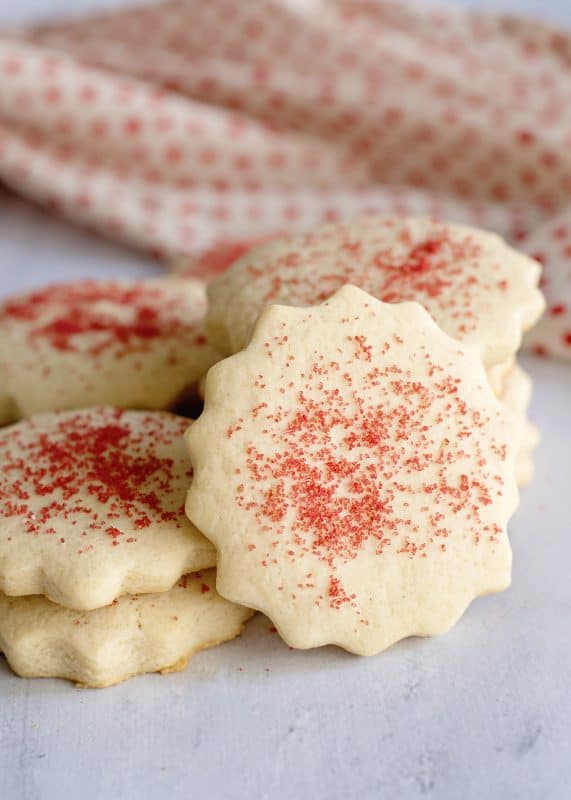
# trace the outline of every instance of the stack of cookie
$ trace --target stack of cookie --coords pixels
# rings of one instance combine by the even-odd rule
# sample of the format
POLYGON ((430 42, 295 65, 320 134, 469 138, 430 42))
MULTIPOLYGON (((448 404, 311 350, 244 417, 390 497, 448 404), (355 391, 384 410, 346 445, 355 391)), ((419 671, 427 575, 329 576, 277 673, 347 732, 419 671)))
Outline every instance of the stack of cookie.
POLYGON ((190 518, 218 548, 218 589, 226 599, 266 612, 290 646, 302 648, 334 643, 358 654, 375 654, 405 636, 438 634, 450 628, 475 596, 504 589, 511 579, 511 552, 505 527, 519 499, 516 484, 529 478, 534 435, 526 417, 531 382, 514 361, 522 336, 543 311, 538 264, 507 247, 496 235, 427 220, 366 217, 348 225, 330 226, 304 236, 275 240, 250 251, 210 285, 207 327, 211 341, 222 353, 233 355, 211 368, 206 379, 204 411, 187 436, 195 472, 186 507, 190 518))
POLYGON ((538 288, 540 268, 537 262, 507 246, 498 235, 466 227, 439 223, 426 218, 395 218, 370 215, 348 224, 330 225, 306 235, 275 239, 252 249, 209 286, 207 325, 211 343, 226 356, 240 350, 247 344, 257 317, 265 306, 274 303, 297 306, 312 305, 323 301, 344 284, 356 285, 384 303, 416 301, 424 307, 444 332, 477 351, 486 370, 490 384, 496 395, 505 401, 517 420, 521 453, 518 466, 518 481, 523 484, 531 478, 531 452, 538 440, 537 430, 525 419, 531 388, 529 378, 515 362, 523 333, 533 326, 543 312, 544 300, 538 288))
POLYGON ((474 597, 509 586, 512 557, 505 527, 518 502, 517 486, 531 477, 531 452, 537 436, 526 415, 532 384, 514 360, 523 334, 543 312, 537 263, 514 251, 492 234, 426 220, 369 217, 302 236, 276 239, 249 250, 207 287, 192 279, 128 282, 86 282, 50 288, 6 301, 0 312, 0 409, 5 421, 23 420, 0 431, 0 590, 0 648, 20 675, 60 675, 87 685, 106 685, 141 672, 179 668, 193 651, 235 636, 254 609, 266 612, 290 646, 304 648, 333 642, 355 653, 374 654, 405 636, 441 633, 456 621, 474 597), (197 383, 207 370, 203 411, 196 423, 166 412, 196 392, 197 383))
POLYGON ((184 503, 191 470, 183 436, 190 420, 163 411, 185 394, 216 357, 201 328, 205 307, 204 289, 197 283, 148 282, 83 282, 52 287, 6 301, 0 313, 0 363, 4 376, 2 387, 10 417, 25 418, 0 432, 0 647, 17 673, 27 676, 61 676, 89 686, 105 686, 142 672, 180 670, 193 652, 236 636, 252 612, 222 599, 215 590, 215 550, 184 515, 184 503))

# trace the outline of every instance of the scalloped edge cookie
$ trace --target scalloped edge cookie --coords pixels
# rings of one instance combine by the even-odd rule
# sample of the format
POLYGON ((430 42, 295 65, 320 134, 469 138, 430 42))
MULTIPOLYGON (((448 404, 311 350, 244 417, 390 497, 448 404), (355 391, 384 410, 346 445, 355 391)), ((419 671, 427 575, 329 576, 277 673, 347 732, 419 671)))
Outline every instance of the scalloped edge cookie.
POLYGON ((192 656, 200 651, 233 639, 241 633, 246 622, 255 612, 224 600, 215 590, 215 569, 201 573, 185 576, 170 590, 164 593, 122 597, 111 605, 93 611, 79 612, 61 607, 42 597, 10 598, 0 593, 0 647, 13 671, 22 677, 63 678, 85 687, 104 688, 140 674, 155 672, 167 673, 183 670, 192 656))
POLYGON ((175 407, 180 398, 195 390, 196 381, 221 357, 208 341, 203 323, 206 307, 206 295, 203 283, 190 279, 148 279, 144 280, 82 280, 56 284, 6 298, 0 305, 0 369, 3 375, 3 392, 15 407, 17 419, 41 413, 103 405, 134 409, 167 409, 175 407))
POLYGON ((204 412, 186 434, 195 473, 187 501, 187 515, 218 548, 217 590, 228 599, 257 609, 269 616, 286 642, 299 649, 334 643, 356 654, 371 655, 408 636, 442 634, 458 620, 474 597, 509 587, 512 557, 505 527, 519 500, 515 479, 515 430, 505 408, 492 392, 477 352, 446 336, 418 303, 384 304, 353 286, 345 286, 319 307, 270 306, 261 314, 248 348, 214 366, 208 373, 204 412))
POLYGON ((106 407, 40 415, 0 430, 0 590, 11 596, 43 594, 65 607, 88 610, 106 605, 122 594, 147 593, 169 590, 183 574, 216 565, 214 546, 185 518, 184 505, 188 482, 192 473, 183 437, 190 420, 162 411, 128 411, 106 407))
POLYGON ((306 234, 273 239, 249 251, 208 286, 209 305, 206 320, 210 341, 224 354, 236 353, 247 344, 258 315, 269 304, 307 306, 322 302, 344 284, 356 285, 384 302, 416 301, 423 305, 441 328, 453 338, 477 347, 486 367, 505 361, 514 355, 521 343, 522 334, 536 322, 546 305, 538 287, 540 267, 538 262, 510 247, 496 234, 471 227, 440 222, 423 217, 390 217, 367 215, 348 222, 321 227, 306 234))

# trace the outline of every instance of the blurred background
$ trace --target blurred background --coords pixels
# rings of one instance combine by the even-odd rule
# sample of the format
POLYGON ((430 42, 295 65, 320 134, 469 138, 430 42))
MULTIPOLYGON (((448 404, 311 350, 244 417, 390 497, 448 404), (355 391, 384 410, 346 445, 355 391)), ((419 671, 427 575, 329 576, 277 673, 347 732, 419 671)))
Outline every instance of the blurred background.
MULTIPOLYGON (((65 16, 143 5, 135 0, 20 0, 20 2, 0 2, 0 23, 16 24, 40 18, 45 19, 55 19, 65 16)), ((508 11, 536 16, 542 19, 569 25, 571 17, 571 5, 568 0, 516 0, 448 0, 448 5, 478 8, 496 11, 508 11)), ((312 4, 312 0, 287 0, 291 6, 306 7, 312 4)), ((428 5, 430 0, 421 0, 420 5, 428 5)))
MULTIPOLYGON (((123 274, 160 273, 160 268, 156 261, 143 250, 129 249, 88 231, 83 227, 71 225, 56 214, 48 213, 0 188, 0 273, 10 273, 10 287, 0 288, 0 294, 18 288, 25 288, 44 281, 47 274, 57 274, 60 279, 98 274, 102 276, 116 274, 118 268, 123 274), (38 252, 42 252, 42 260, 38 259, 38 252)), ((8 29, 37 22, 51 22, 103 12, 155 4, 132 0, 24 0, 9 2, 0 0, 0 28, 8 29)), ((473 8, 530 15, 563 27, 570 24, 571 6, 569 0, 457 0, 448 0, 448 5, 454 8, 473 8)), ((284 4, 304 10, 316 5, 315 0, 281 0, 284 4)), ((481 224, 504 232, 502 226, 496 227, 494 220, 482 220, 481 224)), ((424 8, 438 5, 429 0, 417 0, 417 6, 424 8)), ((19 108, 18 103, 8 100, 8 104, 15 114, 19 108)), ((194 0, 199 4, 203 2, 208 6, 208 0, 194 0)))

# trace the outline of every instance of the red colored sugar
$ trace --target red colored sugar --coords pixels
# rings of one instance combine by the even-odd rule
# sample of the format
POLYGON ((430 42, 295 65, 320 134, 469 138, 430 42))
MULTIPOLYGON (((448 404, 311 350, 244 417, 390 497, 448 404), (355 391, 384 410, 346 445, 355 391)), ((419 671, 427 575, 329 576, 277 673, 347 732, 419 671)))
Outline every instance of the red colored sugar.
MULTIPOLYGON (((54 349, 66 352, 79 352, 94 355, 110 350, 120 354, 130 350, 143 350, 155 339, 171 339, 193 330, 197 326, 188 320, 183 299, 180 295, 149 283, 125 283, 85 281, 75 283, 51 286, 5 302, 0 311, 0 320, 29 324, 28 341, 32 344, 37 341, 48 341, 54 349)), ((201 345, 206 343, 205 337, 198 332, 194 344, 201 345)))
POLYGON ((331 575, 329 582, 328 597, 329 603, 329 607, 336 609, 340 608, 345 604, 355 605, 354 601, 356 596, 354 594, 350 596, 347 595, 339 578, 331 575))
MULTIPOLYGON (((141 427, 133 428, 127 411, 107 409, 93 409, 88 411, 54 415, 53 429, 40 429, 32 419, 7 429, 0 434, 0 517, 21 519, 26 532, 32 534, 49 534, 55 532, 54 523, 65 520, 74 525, 79 521, 86 531, 103 531, 113 546, 119 545, 124 532, 118 525, 125 526, 128 531, 142 530, 158 523, 184 520, 184 497, 175 496, 173 492, 180 492, 180 467, 172 458, 157 454, 157 445, 175 445, 184 432, 189 422, 169 415, 147 414, 141 427)), ((135 537, 131 536, 124 542, 135 542, 135 537)))
POLYGON ((256 246, 267 240, 269 236, 261 239, 253 239, 247 240, 222 242, 202 254, 198 259, 191 261, 187 267, 181 271, 183 275, 200 278, 206 280, 223 273, 236 261, 255 246, 256 246))
MULTIPOLYGON (((444 553, 443 541, 459 530, 476 546, 484 539, 495 543, 501 528, 483 520, 481 510, 503 492, 503 480, 488 467, 490 456, 505 461, 507 449, 488 438, 489 417, 464 399, 461 381, 425 352, 425 369, 414 374, 406 368, 406 344, 398 337, 380 344, 362 337, 346 336, 345 343, 337 348, 337 362, 317 353, 297 373, 295 402, 290 388, 296 371, 290 356, 284 356, 279 380, 264 391, 267 379, 261 372, 256 382, 262 401, 255 404, 249 415, 230 424, 225 435, 243 442, 245 466, 239 470, 236 504, 253 515, 263 538, 245 542, 245 549, 263 566, 276 562, 278 549, 285 561, 298 562, 309 553, 333 567, 338 561, 349 562, 367 547, 380 556, 390 548, 408 558, 426 557, 427 552, 444 553), (365 367, 360 378, 334 386, 355 363, 356 356, 365 367), (280 387, 288 387, 290 403, 277 403, 280 387), (245 439, 248 423, 256 421, 256 438, 245 439), (457 460, 467 459, 465 473, 458 474, 457 460), (419 498, 425 500, 418 511, 419 498)), ((331 579, 327 603, 336 608, 352 602, 335 576, 331 579)), ((283 339, 276 337, 269 342, 274 368, 283 339)))
POLYGON ((382 301, 394 303, 413 300, 422 303, 436 318, 439 312, 456 321, 459 333, 465 334, 477 327, 479 321, 474 302, 476 293, 508 289, 507 281, 491 280, 498 266, 490 263, 490 255, 486 256, 486 270, 481 267, 482 248, 472 235, 451 229, 446 225, 434 223, 425 237, 420 239, 402 220, 371 218, 367 232, 367 247, 354 238, 353 230, 342 225, 331 226, 305 236, 285 240, 277 255, 272 250, 253 256, 246 269, 252 286, 259 285, 263 292, 263 304, 282 301, 296 305, 311 305, 325 300, 343 285, 350 283, 364 289, 382 301), (387 234, 394 237, 394 245, 387 245, 387 234))

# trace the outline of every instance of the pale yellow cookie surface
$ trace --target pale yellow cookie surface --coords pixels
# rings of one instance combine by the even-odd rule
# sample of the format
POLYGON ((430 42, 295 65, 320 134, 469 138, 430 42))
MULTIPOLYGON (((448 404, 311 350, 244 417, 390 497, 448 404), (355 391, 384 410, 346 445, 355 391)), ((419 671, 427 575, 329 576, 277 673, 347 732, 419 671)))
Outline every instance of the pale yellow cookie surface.
POLYGON ((147 280, 143 281, 83 281, 52 286, 8 299, 0 307, 0 369, 4 375, 3 390, 13 401, 21 418, 42 412, 80 408, 96 405, 112 405, 117 407, 162 409, 171 407, 187 389, 192 386, 219 356, 208 343, 202 323, 206 308, 205 291, 202 282, 189 280, 147 280))
POLYGON ((224 600, 216 593, 214 569, 201 573, 184 576, 175 587, 164 593, 122 597, 111 605, 92 611, 79 612, 59 606, 42 597, 10 598, 0 593, 0 648, 14 671, 24 677, 61 677, 92 687, 108 686, 140 674, 159 671, 168 672, 183 669, 191 656, 201 650, 214 646, 237 636, 253 612, 224 600))
POLYGON ((191 472, 183 435, 189 421, 165 412, 133 412, 98 407, 75 412, 56 412, 26 420, 0 431, 0 590, 11 596, 43 594, 59 604, 78 609, 93 609, 110 603, 121 594, 169 590, 183 573, 214 566, 216 560, 213 547, 189 522, 184 513, 184 500, 191 472))
POLYGON ((187 514, 218 548, 218 590, 228 599, 266 612, 290 646, 304 648, 333 643, 359 654, 375 654, 405 636, 442 633, 455 623, 475 596, 507 588, 510 582, 511 554, 505 524, 516 506, 514 432, 504 407, 492 393, 478 354, 443 333, 418 303, 384 304, 354 286, 346 286, 320 307, 304 308, 272 306, 261 315, 248 348, 211 368, 206 381, 205 411, 186 434, 195 472, 187 502, 187 514))
POLYGON ((501 396, 501 400, 513 413, 525 418, 531 399, 532 391, 532 380, 526 371, 516 362, 505 376, 501 396))
POLYGON ((501 397, 504 391, 508 377, 515 365, 515 355, 504 361, 493 365, 487 368, 486 371, 489 383, 496 396, 501 397))
POLYGON ((355 284, 384 302, 417 301, 426 308, 440 327, 452 337, 477 347, 486 366, 500 363, 513 356, 520 344, 523 332, 533 325, 543 310, 544 301, 537 287, 540 271, 539 263, 508 247, 498 235, 467 227, 441 223, 425 218, 380 217, 371 215, 343 224, 326 226, 306 235, 275 239, 248 252, 208 286, 209 304, 207 323, 212 342, 224 353, 236 352, 246 345, 257 317, 264 307, 272 303, 300 306, 319 304, 344 284, 355 284))
POLYGON ((539 433, 536 427, 530 424, 527 431, 529 437, 524 445, 518 452, 516 462, 516 479, 519 487, 525 486, 533 480, 534 472, 534 466, 533 453, 539 441, 539 433))
POLYGON ((522 486, 530 482, 533 476, 533 464, 532 453, 539 443, 540 435, 538 428, 528 419, 527 412, 530 403, 532 390, 532 382, 530 377, 517 362, 504 378, 501 399, 511 414, 516 430, 516 438, 519 444, 516 460, 516 476, 518 485, 522 486))

